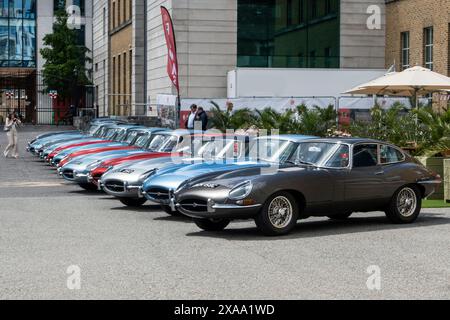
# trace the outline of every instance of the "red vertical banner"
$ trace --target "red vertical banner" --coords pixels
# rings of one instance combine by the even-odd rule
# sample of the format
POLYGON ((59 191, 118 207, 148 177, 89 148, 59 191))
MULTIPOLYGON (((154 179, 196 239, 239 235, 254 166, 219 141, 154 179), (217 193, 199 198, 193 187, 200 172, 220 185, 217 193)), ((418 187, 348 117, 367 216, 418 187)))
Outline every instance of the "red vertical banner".
POLYGON ((168 50, 168 60, 167 69, 168 75, 171 81, 176 88, 179 94, 179 87, 178 66, 176 44, 174 31, 173 24, 169 11, 165 7, 161 6, 161 10, 163 25, 164 32, 167 46, 168 50))

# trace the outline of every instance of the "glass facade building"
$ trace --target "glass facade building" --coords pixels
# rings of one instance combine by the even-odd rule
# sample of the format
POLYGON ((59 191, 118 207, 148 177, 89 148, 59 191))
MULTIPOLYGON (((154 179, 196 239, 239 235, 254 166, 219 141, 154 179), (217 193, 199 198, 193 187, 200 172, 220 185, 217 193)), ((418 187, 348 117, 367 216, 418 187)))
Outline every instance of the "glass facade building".
POLYGON ((36 68, 36 0, 0 0, 0 67, 19 67, 36 68))
POLYGON ((340 55, 339 51, 340 41, 340 0, 238 0, 238 67, 302 68, 339 68, 340 55))

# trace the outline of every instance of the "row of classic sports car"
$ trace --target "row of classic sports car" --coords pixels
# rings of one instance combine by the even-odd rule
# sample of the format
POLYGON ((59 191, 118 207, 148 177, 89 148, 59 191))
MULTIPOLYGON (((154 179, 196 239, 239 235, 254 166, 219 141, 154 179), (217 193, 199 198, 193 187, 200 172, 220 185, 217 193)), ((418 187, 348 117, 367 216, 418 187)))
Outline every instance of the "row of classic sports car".
POLYGON ((162 128, 148 128, 133 124, 119 122, 108 119, 97 119, 91 123, 89 132, 68 131, 51 133, 39 136, 28 144, 28 150, 55 168, 61 177, 76 184, 85 189, 103 191, 113 196, 126 206, 139 207, 148 201, 159 204, 167 214, 190 216, 197 226, 206 231, 221 231, 234 219, 254 219, 259 230, 270 236, 288 234, 296 225, 298 220, 314 216, 322 216, 340 220, 348 218, 355 212, 384 211, 392 223, 413 223, 420 214, 422 200, 434 192, 441 182, 440 176, 427 169, 399 148, 384 142, 357 138, 338 138, 328 139, 299 135, 285 135, 254 137, 239 135, 181 130, 172 131, 162 128))

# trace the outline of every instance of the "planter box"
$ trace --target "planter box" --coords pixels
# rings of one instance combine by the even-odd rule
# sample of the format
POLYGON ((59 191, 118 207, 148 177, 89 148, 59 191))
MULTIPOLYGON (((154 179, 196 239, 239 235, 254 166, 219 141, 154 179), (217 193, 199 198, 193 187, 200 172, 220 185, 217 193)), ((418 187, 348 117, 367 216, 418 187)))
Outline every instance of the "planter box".
MULTIPOLYGON (((444 175, 444 159, 446 158, 440 157, 433 157, 429 158, 425 157, 417 157, 418 160, 425 166, 431 170, 439 174, 440 176, 445 178, 444 175)), ((444 183, 435 193, 428 198, 428 199, 435 200, 444 200, 444 183)))
POLYGON ((450 159, 445 159, 444 162, 444 177, 443 175, 444 181, 444 198, 449 204, 450 202, 450 159))

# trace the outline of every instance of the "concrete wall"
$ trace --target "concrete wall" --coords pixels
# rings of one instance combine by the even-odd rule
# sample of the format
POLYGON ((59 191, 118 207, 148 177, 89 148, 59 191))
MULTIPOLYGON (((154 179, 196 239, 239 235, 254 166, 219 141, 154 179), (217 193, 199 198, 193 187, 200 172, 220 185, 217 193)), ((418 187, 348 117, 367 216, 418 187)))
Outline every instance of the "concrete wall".
POLYGON ((384 48, 385 44, 386 26, 385 0, 341 0, 341 19, 340 52, 341 57, 340 68, 364 68, 362 69, 372 68, 376 69, 385 67, 385 52, 384 48), (380 9, 381 17, 381 29, 369 29, 366 22, 373 13, 367 13, 369 6, 376 6, 380 9))
POLYGON ((148 11, 147 24, 148 37, 147 76, 147 93, 150 103, 154 103, 158 93, 175 93, 166 72, 167 58, 167 50, 164 37, 160 13, 160 5, 166 6, 172 14, 177 41, 181 93, 182 97, 225 97, 227 93, 227 72, 235 68, 237 56, 237 1, 223 0, 177 0, 153 1, 149 0, 147 4, 148 11))
POLYGON ((109 78, 108 65, 108 23, 107 25, 108 4, 108 0, 94 0, 93 14, 94 17, 93 22, 93 64, 94 68, 93 73, 93 78, 94 84, 97 88, 97 103, 99 107, 99 115, 104 116, 108 115, 108 83, 107 79, 109 78))

